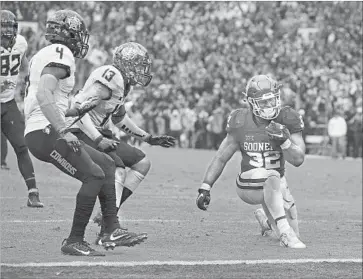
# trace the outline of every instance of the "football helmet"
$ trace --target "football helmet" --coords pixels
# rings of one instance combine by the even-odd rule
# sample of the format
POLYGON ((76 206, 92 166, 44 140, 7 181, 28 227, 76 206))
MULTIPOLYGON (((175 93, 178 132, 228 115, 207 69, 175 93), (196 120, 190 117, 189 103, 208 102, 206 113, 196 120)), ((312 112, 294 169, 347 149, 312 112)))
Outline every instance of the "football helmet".
POLYGON ((72 52, 75 57, 80 58, 84 58, 88 51, 89 47, 88 42, 89 38, 89 34, 84 21, 82 17, 77 13, 73 11, 69 10, 59 10, 52 15, 47 19, 46 26, 46 32, 45 37, 49 42, 54 43, 59 43, 67 46, 72 52))
POLYGON ((257 116, 267 120, 273 119, 277 117, 281 109, 280 89, 282 85, 277 83, 276 81, 269 77, 265 75, 256 75, 249 80, 247 84, 246 91, 247 99, 252 108, 253 113, 257 116))
POLYGON ((7 10, 2 10, 0 11, 1 23, 1 46, 7 49, 12 48, 16 42, 16 38, 18 29, 18 25, 16 17, 13 13, 7 10))
POLYGON ((128 42, 117 47, 114 53, 113 58, 113 65, 127 78, 131 85, 135 85, 138 84, 143 86, 147 86, 151 82, 152 76, 150 73, 151 64, 152 62, 150 58, 146 49, 141 45, 137 43, 133 42, 128 42))

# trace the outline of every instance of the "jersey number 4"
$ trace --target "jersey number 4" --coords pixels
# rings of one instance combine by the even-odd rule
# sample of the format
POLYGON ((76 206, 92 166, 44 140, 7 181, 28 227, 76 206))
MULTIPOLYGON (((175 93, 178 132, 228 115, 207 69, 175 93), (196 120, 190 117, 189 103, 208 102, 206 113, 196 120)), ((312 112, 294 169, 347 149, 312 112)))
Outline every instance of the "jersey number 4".
POLYGON ((15 54, 13 55, 1 55, 1 76, 8 76, 10 72, 10 74, 11 76, 18 75, 19 71, 20 62, 20 54, 15 54), (12 68, 11 65, 11 64, 13 64, 12 68))
POLYGON ((247 154, 251 159, 249 162, 251 166, 253 166, 257 168, 274 169, 279 168, 280 166, 280 160, 281 154, 277 151, 267 151, 263 153, 253 152, 247 152, 247 154))

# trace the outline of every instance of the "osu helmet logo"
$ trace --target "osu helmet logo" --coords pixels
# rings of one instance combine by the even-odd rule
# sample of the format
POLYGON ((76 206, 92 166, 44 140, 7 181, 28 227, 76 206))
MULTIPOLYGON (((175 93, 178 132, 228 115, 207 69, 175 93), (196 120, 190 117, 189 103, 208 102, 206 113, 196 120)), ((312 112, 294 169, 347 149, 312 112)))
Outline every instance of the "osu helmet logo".
POLYGON ((76 17, 67 17, 66 20, 69 25, 69 28, 73 30, 80 30, 82 22, 81 24, 81 21, 76 17))

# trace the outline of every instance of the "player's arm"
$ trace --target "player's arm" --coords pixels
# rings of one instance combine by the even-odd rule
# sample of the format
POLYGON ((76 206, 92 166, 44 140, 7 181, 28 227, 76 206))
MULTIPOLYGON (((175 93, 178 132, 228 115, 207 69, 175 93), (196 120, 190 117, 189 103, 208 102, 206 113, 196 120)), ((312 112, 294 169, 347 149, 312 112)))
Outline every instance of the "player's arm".
POLYGON ((239 149, 239 145, 235 138, 232 135, 228 134, 221 144, 218 150, 210 163, 204 176, 202 186, 198 189, 199 194, 197 198, 197 206, 202 210, 206 210, 209 204, 210 200, 210 191, 212 187, 217 180, 220 176, 227 163, 232 157, 237 150, 239 149))
POLYGON ((44 115, 51 124, 52 126, 74 151, 78 151, 80 144, 76 136, 66 131, 66 126, 65 119, 58 107, 55 100, 54 93, 57 88, 59 80, 65 78, 69 76, 69 72, 66 67, 47 66, 42 71, 37 92, 36 95, 40 108, 44 115))
POLYGON ((158 136, 154 136, 148 133, 136 125, 132 120, 127 114, 125 110, 124 106, 121 106, 118 111, 111 117, 112 121, 118 129, 120 129, 130 135, 146 142, 152 145, 159 145, 163 147, 170 147, 175 145, 175 138, 166 135, 158 136))
POLYGON ((87 91, 81 91, 74 97, 70 106, 66 113, 66 117, 73 116, 78 116, 84 114, 92 109, 98 105, 102 100, 106 100, 111 97, 112 91, 105 85, 98 81, 96 81, 89 87, 87 91))
POLYGON ((28 71, 29 63, 25 53, 24 54, 21 61, 19 70, 19 74, 17 80, 17 82, 15 90, 15 97, 16 101, 20 101, 22 99, 21 97, 21 93, 25 85, 26 76, 28 75, 28 71))
POLYGON ((109 99, 111 95, 111 90, 106 86, 101 83, 96 81, 87 91, 82 91, 74 97, 70 107, 66 112, 66 116, 76 116, 83 115, 83 117, 78 121, 77 126, 97 145, 100 150, 108 152, 116 148, 118 142, 111 139, 104 138, 98 130, 91 119, 88 113, 86 112, 95 107, 103 100, 109 99))
POLYGON ((285 141, 281 146, 281 147, 285 160, 296 167, 300 166, 304 161, 306 148, 305 145, 301 132, 297 132, 299 133, 295 133, 291 134, 290 138, 285 141))

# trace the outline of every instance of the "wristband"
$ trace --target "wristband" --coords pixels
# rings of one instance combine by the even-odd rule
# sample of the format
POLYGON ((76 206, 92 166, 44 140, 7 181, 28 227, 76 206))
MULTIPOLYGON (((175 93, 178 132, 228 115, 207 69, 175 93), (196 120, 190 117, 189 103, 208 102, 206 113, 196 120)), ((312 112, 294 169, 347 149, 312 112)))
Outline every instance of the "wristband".
POLYGON ((101 141, 102 141, 103 137, 101 134, 100 136, 95 139, 94 141, 97 146, 98 146, 101 141))
POLYGON ((288 149, 291 145, 293 143, 289 140, 291 139, 287 139, 284 143, 280 145, 281 149, 284 150, 288 149))
POLYGON ((202 183, 201 187, 198 189, 204 189, 202 190, 210 191, 212 187, 208 184, 206 183, 202 183))

